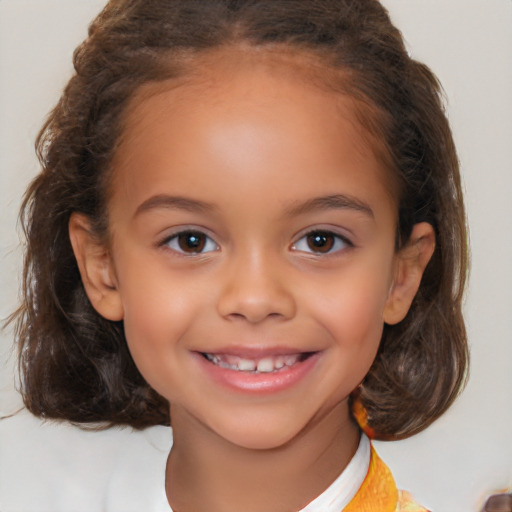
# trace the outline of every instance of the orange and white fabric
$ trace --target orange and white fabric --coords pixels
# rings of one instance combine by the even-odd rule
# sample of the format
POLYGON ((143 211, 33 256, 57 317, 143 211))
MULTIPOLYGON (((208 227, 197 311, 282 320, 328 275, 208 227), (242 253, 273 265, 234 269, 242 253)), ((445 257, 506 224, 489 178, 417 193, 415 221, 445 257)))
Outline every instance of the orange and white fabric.
POLYGON ((371 451, 371 456, 367 474, 360 488, 354 497, 345 508, 341 509, 344 512, 428 512, 428 510, 414 502, 409 493, 397 489, 395 482, 390 470, 379 457, 372 446, 371 451))
POLYGON ((328 489, 299 512, 429 512, 414 502, 409 493, 398 490, 390 470, 379 457, 365 434, 362 434, 357 452, 343 472, 328 489))

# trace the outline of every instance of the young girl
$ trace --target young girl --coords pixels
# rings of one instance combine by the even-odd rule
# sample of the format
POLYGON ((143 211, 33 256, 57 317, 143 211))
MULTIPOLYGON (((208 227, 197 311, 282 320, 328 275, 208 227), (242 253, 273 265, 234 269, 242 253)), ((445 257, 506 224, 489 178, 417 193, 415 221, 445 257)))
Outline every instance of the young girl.
POLYGON ((43 170, 28 191, 22 212, 28 240, 24 279, 24 302, 17 317, 24 401, 37 416, 93 425, 172 426, 173 444, 166 464, 158 510, 246 512, 425 510, 396 488, 390 472, 372 448, 367 438, 400 439, 420 432, 447 409, 463 385, 467 364, 466 338, 460 310, 466 271, 466 239, 457 158, 434 75, 407 55, 400 35, 377 0, 212 1, 112 0, 91 26, 89 37, 75 54, 76 72, 40 135, 39 148, 43 170))

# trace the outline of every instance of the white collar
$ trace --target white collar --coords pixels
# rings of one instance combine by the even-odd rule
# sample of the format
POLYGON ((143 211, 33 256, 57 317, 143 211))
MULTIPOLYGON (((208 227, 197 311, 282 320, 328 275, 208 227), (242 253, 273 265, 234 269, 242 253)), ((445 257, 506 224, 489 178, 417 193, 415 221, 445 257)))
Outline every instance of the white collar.
POLYGON ((339 512, 345 508, 354 497, 361 486, 368 472, 371 452, 369 438, 362 432, 357 451, 349 463, 343 471, 331 485, 320 495, 298 512, 339 512))

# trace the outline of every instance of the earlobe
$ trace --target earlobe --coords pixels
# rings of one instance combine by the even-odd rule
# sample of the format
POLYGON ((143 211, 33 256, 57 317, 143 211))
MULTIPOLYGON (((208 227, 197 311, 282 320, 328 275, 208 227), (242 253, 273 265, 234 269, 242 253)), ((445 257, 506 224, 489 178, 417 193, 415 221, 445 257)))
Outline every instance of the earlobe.
POLYGON ((108 320, 118 321, 123 319, 123 309, 111 257, 106 247, 97 240, 92 233, 89 220, 87 216, 75 212, 71 215, 69 223, 69 235, 74 254, 78 265, 82 281, 89 300, 98 313, 108 320))
POLYGON ((406 315, 419 288, 424 271, 433 254, 435 247, 435 235, 433 227, 427 222, 415 224, 408 243, 400 251, 397 255, 395 275, 386 303, 383 313, 383 319, 386 324, 395 324, 403 320, 406 315))

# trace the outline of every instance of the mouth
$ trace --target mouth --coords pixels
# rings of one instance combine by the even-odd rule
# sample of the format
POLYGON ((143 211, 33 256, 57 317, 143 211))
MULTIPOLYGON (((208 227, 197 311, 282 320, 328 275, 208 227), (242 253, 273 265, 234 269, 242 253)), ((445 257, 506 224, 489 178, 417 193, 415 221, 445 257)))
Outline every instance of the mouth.
POLYGON ((219 384, 224 388, 237 393, 243 393, 255 396, 260 395, 265 396, 284 391, 297 385, 305 380, 317 367, 320 360, 322 351, 299 352, 287 349, 280 349, 262 350, 245 347, 232 347, 231 349, 214 352, 196 352, 196 359, 203 371, 202 373, 212 385, 219 384))
POLYGON ((231 354, 209 353, 200 353, 204 358, 212 364, 224 369, 251 374, 265 374, 281 372, 291 368, 313 356, 314 352, 305 352, 299 353, 279 355, 271 355, 255 358, 246 358, 231 354))

